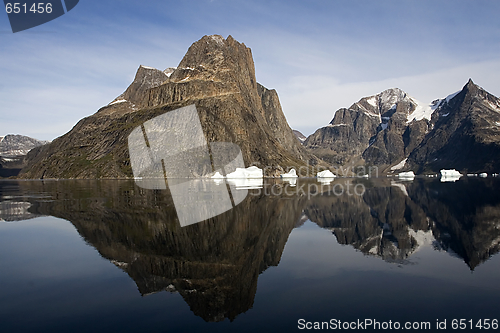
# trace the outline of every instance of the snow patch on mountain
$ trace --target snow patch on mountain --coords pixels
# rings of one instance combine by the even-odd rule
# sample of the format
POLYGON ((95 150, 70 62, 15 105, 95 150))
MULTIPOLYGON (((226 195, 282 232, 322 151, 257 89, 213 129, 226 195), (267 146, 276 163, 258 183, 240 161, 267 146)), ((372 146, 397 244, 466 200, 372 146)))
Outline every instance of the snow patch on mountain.
POLYGON ((371 98, 367 99, 367 102, 371 105, 375 107, 377 107, 377 100, 376 96, 372 96, 371 98))
POLYGON ((112 105, 126 102, 128 101, 124 99, 120 99, 115 101, 114 101, 109 104, 110 105, 112 105))
POLYGON ((407 158, 405 158, 405 159, 401 161, 401 162, 396 165, 395 164, 392 168, 391 166, 391 170, 398 170, 404 167, 405 163, 406 165, 407 158))
POLYGON ((407 123, 409 123, 414 120, 418 121, 424 119, 431 120, 431 117, 436 108, 433 108, 433 105, 426 105, 413 98, 410 99, 415 102, 416 106, 415 110, 407 117, 407 123))

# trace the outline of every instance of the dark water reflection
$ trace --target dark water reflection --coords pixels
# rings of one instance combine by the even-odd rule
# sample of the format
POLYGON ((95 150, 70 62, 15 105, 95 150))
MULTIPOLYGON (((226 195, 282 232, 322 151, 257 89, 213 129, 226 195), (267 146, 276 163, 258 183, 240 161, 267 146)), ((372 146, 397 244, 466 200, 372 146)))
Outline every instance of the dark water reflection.
POLYGON ((0 277, 5 283, 0 288, 1 303, 0 328, 19 331, 108 331, 110 326, 119 331, 295 331, 300 318, 317 321, 366 319, 410 321, 425 320, 435 324, 436 320, 500 318, 498 310, 500 268, 497 253, 500 249, 500 182, 496 179, 465 179, 453 184, 421 179, 405 183, 382 179, 356 181, 366 187, 363 195, 335 194, 328 190, 337 180, 328 187, 315 186, 312 193, 307 190, 314 181, 299 181, 295 187, 279 182, 266 182, 264 190, 252 190, 243 202, 230 211, 206 221, 181 228, 169 191, 140 189, 131 181, 56 181, 0 182, 0 218, 11 223, 0 223, 0 277), (78 234, 71 234, 71 226, 55 217, 72 223, 78 234), (133 280, 136 289, 128 284, 133 280))

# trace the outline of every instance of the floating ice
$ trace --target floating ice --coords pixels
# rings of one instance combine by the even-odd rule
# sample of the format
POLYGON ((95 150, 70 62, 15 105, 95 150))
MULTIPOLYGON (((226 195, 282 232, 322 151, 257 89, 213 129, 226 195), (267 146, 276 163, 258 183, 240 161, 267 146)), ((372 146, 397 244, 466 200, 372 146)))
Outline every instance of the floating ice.
POLYGON ((489 175, 486 173, 481 173, 480 172, 479 177, 484 178, 485 178, 489 175))
POLYGON ((403 172, 398 174, 398 176, 400 179, 409 180, 413 180, 415 177, 415 175, 413 171, 408 171, 410 172, 403 172))
POLYGON ((296 170, 292 168, 288 173, 281 174, 281 178, 296 178, 298 177, 296 173, 296 170))
POLYGON ((222 175, 218 172, 217 172, 210 178, 215 179, 224 179, 224 176, 222 175))
POLYGON ((226 178, 230 179, 241 178, 247 179, 254 178, 263 178, 263 170, 255 166, 251 166, 253 167, 245 168, 237 168, 234 172, 227 174, 226 178))
POLYGON ((325 170, 317 173, 317 178, 335 178, 335 175, 329 170, 325 170))
POLYGON ((441 176, 441 182, 454 182, 458 180, 459 180, 462 175, 461 173, 454 169, 447 170, 443 169, 444 170, 440 170, 441 176))

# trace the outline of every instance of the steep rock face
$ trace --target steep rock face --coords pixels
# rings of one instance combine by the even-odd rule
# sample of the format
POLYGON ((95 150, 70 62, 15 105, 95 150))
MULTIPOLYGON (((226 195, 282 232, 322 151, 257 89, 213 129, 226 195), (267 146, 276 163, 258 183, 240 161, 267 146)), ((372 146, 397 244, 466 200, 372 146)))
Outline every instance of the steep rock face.
POLYGON ((494 172, 500 170, 500 100, 479 87, 470 80, 462 90, 452 98, 441 101, 439 107, 432 117, 432 130, 425 138, 419 146, 415 148, 410 155, 407 162, 407 169, 413 169, 422 172, 430 171, 437 172, 441 169, 455 168, 464 172, 494 172))
POLYGON ((385 166, 398 163, 406 157, 407 146, 418 144, 426 130, 426 121, 420 112, 423 107, 415 100, 398 88, 387 90, 377 95, 363 98, 348 109, 341 109, 336 112, 334 118, 329 125, 318 130, 305 141, 304 145, 321 158, 333 164, 342 165, 349 163, 362 163, 385 166), (408 125, 409 119, 414 120, 410 123, 411 131, 408 125))
POLYGON ((246 166, 255 165, 266 169, 268 175, 275 175, 285 168, 323 163, 306 150, 294 136, 282 112, 276 92, 265 88, 256 82, 254 65, 250 49, 230 37, 226 39, 216 35, 204 37, 191 46, 177 68, 171 68, 161 71, 141 66, 132 85, 109 105, 102 108, 95 114, 80 121, 71 131, 44 148, 33 151, 28 157, 28 165, 20 175, 25 178, 108 178, 132 176, 127 146, 127 138, 133 129, 149 119, 180 107, 195 104, 206 137, 209 142, 231 142, 240 146, 246 166))

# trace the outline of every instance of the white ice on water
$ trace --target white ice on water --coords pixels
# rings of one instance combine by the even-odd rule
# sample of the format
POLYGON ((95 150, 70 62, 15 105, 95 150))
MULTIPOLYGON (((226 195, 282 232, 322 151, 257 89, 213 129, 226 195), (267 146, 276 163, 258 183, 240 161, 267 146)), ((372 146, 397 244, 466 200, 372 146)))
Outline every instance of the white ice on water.
POLYGON ((448 169, 450 170, 442 169, 444 170, 440 170, 441 178, 441 182, 454 182, 458 180, 459 180, 462 175, 460 172, 454 169, 448 169))
POLYGON ((222 175, 218 172, 217 172, 210 178, 215 179, 224 179, 224 176, 222 175))
POLYGON ((296 170, 292 168, 288 173, 281 174, 281 178, 296 178, 299 176, 296 174, 296 170))
POLYGON ((319 178, 335 178, 335 175, 329 170, 323 170, 325 171, 318 172, 316 177, 319 178))
POLYGON ((415 177, 415 175, 413 171, 409 171, 407 172, 403 172, 398 174, 398 176, 400 179, 409 180, 413 180, 415 177))
POLYGON ((248 179, 253 178, 263 178, 263 170, 255 166, 252 166, 245 169, 246 168, 237 168, 234 172, 227 174, 226 178, 230 179, 241 178, 239 179, 244 178, 248 179))

